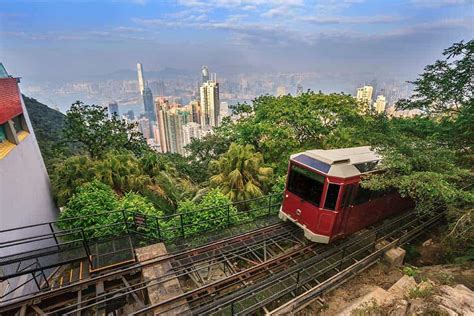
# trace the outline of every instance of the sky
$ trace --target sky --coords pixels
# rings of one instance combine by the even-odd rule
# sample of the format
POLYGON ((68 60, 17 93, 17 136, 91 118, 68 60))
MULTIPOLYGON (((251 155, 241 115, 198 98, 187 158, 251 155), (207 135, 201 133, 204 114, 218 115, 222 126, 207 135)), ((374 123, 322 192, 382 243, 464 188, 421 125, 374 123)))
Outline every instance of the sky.
POLYGON ((208 65, 215 71, 223 73, 254 72, 318 72, 323 76, 352 76, 372 74, 381 77, 404 77, 410 79, 422 70, 423 66, 441 57, 441 52, 455 42, 472 39, 474 32, 474 0, 399 0, 395 1, 369 0, 330 0, 326 1, 292 0, 163 0, 0 0, 0 59, 10 73, 28 80, 66 80, 110 73, 122 69, 135 69, 136 62, 142 62, 147 70, 158 70, 168 67, 199 71, 201 65, 208 65))

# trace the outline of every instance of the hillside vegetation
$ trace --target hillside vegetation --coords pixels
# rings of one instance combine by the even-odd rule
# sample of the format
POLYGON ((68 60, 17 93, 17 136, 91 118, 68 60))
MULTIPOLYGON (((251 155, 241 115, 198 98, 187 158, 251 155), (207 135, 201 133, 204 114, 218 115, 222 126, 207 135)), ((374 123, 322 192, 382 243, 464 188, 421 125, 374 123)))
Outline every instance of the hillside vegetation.
MULTIPOLYGON (((371 145, 384 156, 383 166, 386 172, 363 179, 362 187, 380 191, 396 189, 403 195, 414 199, 418 212, 432 212, 440 208, 448 210, 448 223, 444 228, 445 251, 447 260, 468 260, 474 258, 474 224, 472 177, 472 158, 474 107, 472 76, 474 44, 472 40, 455 44, 444 52, 443 58, 428 66, 413 83, 415 92, 409 100, 401 100, 396 106, 400 109, 420 109, 422 114, 411 118, 392 118, 363 110, 352 96, 341 93, 326 94, 309 91, 299 96, 260 96, 250 104, 239 104, 232 109, 238 120, 225 119, 213 134, 192 142, 187 148, 190 154, 187 158, 174 154, 157 154, 149 149, 141 136, 135 133, 134 126, 116 118, 108 118, 106 109, 99 106, 76 103, 58 125, 54 124, 60 138, 49 134, 47 125, 40 126, 39 138, 43 143, 42 148, 46 161, 52 161, 56 150, 47 145, 56 142, 75 145, 78 150, 74 155, 67 147, 62 147, 62 160, 56 160, 51 169, 51 178, 58 205, 65 207, 61 217, 86 215, 93 211, 88 205, 96 205, 105 190, 100 190, 92 195, 82 188, 97 180, 110 187, 119 199, 132 192, 144 198, 139 205, 154 205, 148 212, 169 215, 197 208, 203 200, 208 208, 208 201, 224 204, 282 191, 284 185, 287 164, 290 154, 320 147, 324 149, 371 145), (84 202, 89 196, 94 199, 90 204, 84 202), (59 132, 60 123, 64 128, 64 133, 59 132)), ((139 199, 133 198, 127 205, 132 209, 139 199)))

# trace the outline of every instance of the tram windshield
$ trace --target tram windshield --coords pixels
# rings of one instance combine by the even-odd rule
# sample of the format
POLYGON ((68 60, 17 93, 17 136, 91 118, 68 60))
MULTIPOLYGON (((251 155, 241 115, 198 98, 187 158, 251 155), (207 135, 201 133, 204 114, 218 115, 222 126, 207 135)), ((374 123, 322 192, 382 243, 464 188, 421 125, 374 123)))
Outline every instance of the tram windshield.
POLYGON ((301 198, 312 203, 313 205, 319 206, 323 192, 324 184, 325 177, 316 173, 314 173, 308 170, 292 164, 290 168, 290 171, 287 189, 301 198))

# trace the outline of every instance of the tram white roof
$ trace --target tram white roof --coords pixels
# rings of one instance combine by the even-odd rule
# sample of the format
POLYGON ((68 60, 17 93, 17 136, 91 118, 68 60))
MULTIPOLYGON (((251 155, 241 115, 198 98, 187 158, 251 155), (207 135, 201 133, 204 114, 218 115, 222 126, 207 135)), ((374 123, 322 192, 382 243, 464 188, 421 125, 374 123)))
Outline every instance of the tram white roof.
POLYGON ((362 146, 360 147, 344 148, 340 149, 322 150, 323 149, 310 150, 300 153, 291 156, 291 159, 331 176, 345 178, 357 176, 367 172, 373 170, 378 162, 381 158, 377 153, 372 150, 370 146, 362 146), (297 158, 302 155, 318 161, 313 163, 305 157, 297 158), (318 162, 322 162, 324 164, 318 164, 318 162))

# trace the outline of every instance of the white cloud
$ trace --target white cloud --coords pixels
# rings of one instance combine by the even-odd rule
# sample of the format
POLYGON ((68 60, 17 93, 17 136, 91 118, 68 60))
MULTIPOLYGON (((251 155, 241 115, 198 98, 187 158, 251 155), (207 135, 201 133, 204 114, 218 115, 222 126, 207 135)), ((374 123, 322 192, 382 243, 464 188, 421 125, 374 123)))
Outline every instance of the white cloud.
MULTIPOLYGON (((463 0, 411 0, 410 2, 419 7, 434 8, 438 8, 448 6, 457 6, 467 4, 469 3, 469 1, 463 0)), ((472 6, 471 8, 472 11, 472 6)), ((472 1, 471 4, 472 5, 472 1)))
POLYGON ((356 16, 352 17, 342 16, 309 16, 301 17, 300 20, 314 24, 320 24, 324 25, 329 24, 370 24, 389 23, 398 22, 402 20, 402 18, 398 16, 391 16, 387 15, 377 16, 356 16))

